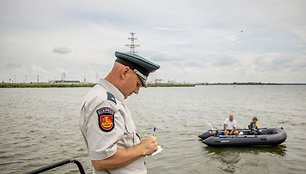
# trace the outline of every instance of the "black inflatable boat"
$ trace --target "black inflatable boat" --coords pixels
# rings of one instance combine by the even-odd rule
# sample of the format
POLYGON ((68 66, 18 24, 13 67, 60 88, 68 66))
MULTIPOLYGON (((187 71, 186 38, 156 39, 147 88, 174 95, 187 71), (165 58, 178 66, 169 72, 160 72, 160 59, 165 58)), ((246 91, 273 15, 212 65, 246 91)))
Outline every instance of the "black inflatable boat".
POLYGON ((283 128, 266 128, 255 131, 252 131, 244 129, 240 129, 238 135, 224 135, 224 132, 220 130, 210 130, 200 135, 198 136, 200 137, 202 142, 209 146, 263 146, 267 145, 271 146, 280 144, 284 142, 287 138, 287 135, 283 128))

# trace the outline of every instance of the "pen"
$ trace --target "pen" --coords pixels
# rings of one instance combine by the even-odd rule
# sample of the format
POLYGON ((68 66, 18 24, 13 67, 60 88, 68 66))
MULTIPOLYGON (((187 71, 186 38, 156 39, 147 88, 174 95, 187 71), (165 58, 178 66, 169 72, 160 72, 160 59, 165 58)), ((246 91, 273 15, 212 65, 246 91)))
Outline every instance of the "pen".
POLYGON ((155 136, 156 128, 155 126, 153 129, 153 136, 155 136))

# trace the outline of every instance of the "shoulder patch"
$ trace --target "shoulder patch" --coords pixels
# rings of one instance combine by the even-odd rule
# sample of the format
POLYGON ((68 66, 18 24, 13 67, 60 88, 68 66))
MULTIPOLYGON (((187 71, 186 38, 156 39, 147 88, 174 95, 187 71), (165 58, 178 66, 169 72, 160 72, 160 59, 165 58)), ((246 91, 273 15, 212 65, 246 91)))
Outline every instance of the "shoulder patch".
POLYGON ((98 116, 98 122, 99 126, 102 131, 107 132, 111 131, 115 126, 114 117, 114 113, 115 113, 111 108, 107 107, 102 107, 104 108, 101 108, 96 111, 98 116))
POLYGON ((115 97, 114 96, 114 95, 109 92, 107 92, 107 100, 109 100, 115 103, 116 104, 117 104, 116 101, 115 97))

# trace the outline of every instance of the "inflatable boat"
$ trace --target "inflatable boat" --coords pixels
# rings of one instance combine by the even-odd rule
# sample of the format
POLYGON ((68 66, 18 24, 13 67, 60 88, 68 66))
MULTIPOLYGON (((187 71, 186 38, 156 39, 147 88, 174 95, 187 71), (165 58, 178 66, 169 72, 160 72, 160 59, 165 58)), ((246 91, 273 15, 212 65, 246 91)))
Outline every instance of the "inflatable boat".
POLYGON ((270 146, 277 145, 282 143, 287 139, 287 135, 283 128, 263 128, 265 129, 261 129, 254 131, 249 130, 245 129, 239 129, 239 134, 237 135, 224 135, 224 131, 222 130, 210 130, 200 135, 199 136, 199 137, 203 143, 209 146, 266 146, 266 145, 270 146))

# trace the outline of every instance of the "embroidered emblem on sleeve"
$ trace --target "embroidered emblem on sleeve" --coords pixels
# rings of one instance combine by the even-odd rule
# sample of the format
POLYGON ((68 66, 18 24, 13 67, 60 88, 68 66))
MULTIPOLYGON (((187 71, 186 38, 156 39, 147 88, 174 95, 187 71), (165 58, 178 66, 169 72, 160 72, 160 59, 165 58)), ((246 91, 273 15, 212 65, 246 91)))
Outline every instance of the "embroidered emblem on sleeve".
POLYGON ((98 120, 99 126, 102 131, 107 132, 111 131, 114 127, 115 126, 114 119, 114 112, 111 108, 107 107, 102 107, 104 108, 101 108, 96 111, 98 115, 98 120))

